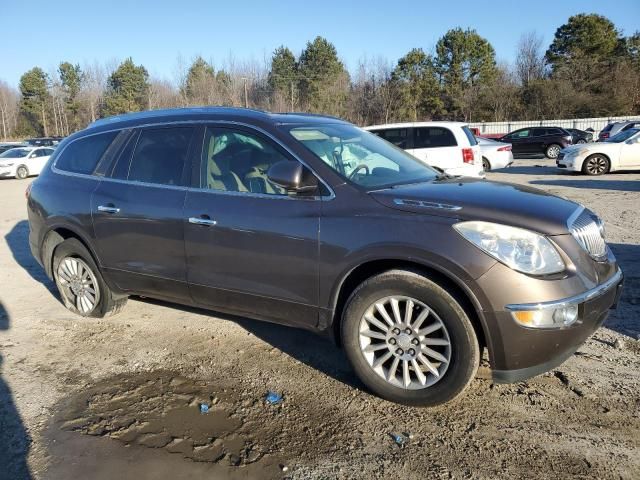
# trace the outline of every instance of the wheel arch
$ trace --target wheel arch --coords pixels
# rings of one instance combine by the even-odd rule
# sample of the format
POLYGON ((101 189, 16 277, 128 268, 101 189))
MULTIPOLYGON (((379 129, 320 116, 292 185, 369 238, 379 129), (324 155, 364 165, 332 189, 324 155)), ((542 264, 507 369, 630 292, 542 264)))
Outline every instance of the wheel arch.
POLYGON ((604 173, 608 173, 614 170, 615 170, 610 156, 607 154, 601 151, 598 151, 591 153, 585 157, 582 163, 581 167, 581 171, 584 172, 585 164, 589 159, 595 156, 601 156, 603 157, 607 160, 608 164, 608 170, 604 173))
POLYGON ((332 300, 332 334, 336 344, 340 345, 340 327, 342 320, 342 314, 347 301, 352 292, 363 282, 367 279, 389 270, 405 270, 417 273, 433 281, 447 290, 462 307, 469 318, 476 333, 481 350, 484 347, 490 348, 488 330, 482 311, 482 307, 476 296, 463 281, 450 272, 433 265, 429 265, 411 260, 405 260, 389 258, 385 259, 381 258, 364 262, 353 268, 344 276, 332 300))
POLYGON ((84 246, 91 255, 96 265, 100 265, 99 260, 96 254, 85 237, 74 228, 68 225, 53 225, 43 237, 42 250, 42 262, 46 273, 49 278, 53 280, 53 259, 55 250, 61 243, 70 238, 75 238, 84 246))

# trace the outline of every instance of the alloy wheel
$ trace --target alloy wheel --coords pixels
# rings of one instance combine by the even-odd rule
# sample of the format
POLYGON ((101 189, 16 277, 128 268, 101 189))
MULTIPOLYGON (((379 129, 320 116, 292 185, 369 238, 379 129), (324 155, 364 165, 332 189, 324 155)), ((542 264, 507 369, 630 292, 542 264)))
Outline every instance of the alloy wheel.
POLYGON ((547 156, 552 159, 554 159, 558 157, 560 151, 560 147, 556 145, 551 145, 547 150, 547 156))
POLYGON ((65 304, 73 306, 77 311, 83 315, 89 315, 96 307, 100 300, 100 291, 96 277, 88 265, 82 259, 75 257, 65 257, 58 266, 56 278, 65 304))
POLYGON ((606 172, 607 168, 607 161, 604 157, 600 156, 593 156, 586 161, 586 169, 589 174, 594 175, 600 175, 606 172))
POLYGON ((16 176, 20 179, 24 179, 28 176, 28 172, 26 168, 22 166, 17 169, 16 176))
POLYGON ((360 321, 359 342, 361 352, 369 365, 378 375, 390 384, 400 388, 411 390, 423 389, 431 386, 443 378, 450 364, 452 347, 448 332, 444 324, 437 314, 425 304, 417 299, 404 296, 390 296, 378 300, 368 307, 360 321))

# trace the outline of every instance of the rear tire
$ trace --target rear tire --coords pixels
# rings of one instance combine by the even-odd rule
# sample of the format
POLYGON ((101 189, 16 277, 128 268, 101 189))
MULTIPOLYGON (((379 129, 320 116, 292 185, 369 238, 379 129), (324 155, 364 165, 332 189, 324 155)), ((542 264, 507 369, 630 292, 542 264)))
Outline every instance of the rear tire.
POLYGON ((447 291, 434 282, 417 273, 403 270, 391 270, 370 278, 361 284, 349 297, 342 316, 341 337, 348 359, 361 381, 372 391, 384 399, 407 405, 420 406, 435 406, 449 401, 460 395, 475 376, 479 364, 480 352, 478 341, 473 327, 463 308, 447 291), (388 318, 379 311, 379 304, 386 313, 388 318))
POLYGON ((21 165, 17 167, 16 172, 16 178, 21 180, 26 178, 29 176, 29 172, 26 166, 22 165, 21 165))
POLYGON ((586 158, 583 163, 582 168, 582 172, 587 175, 593 176, 597 176, 608 173, 610 169, 610 162, 608 158, 601 154, 593 154, 586 158))
POLYGON ((556 144, 551 144, 546 148, 545 152, 545 156, 550 159, 556 159, 558 156, 562 148, 560 145, 556 144))
POLYGON ((489 160, 484 157, 482 158, 483 170, 483 171, 487 172, 491 170, 491 165, 489 161, 489 160))
POLYGON ((53 257, 53 276, 63 303, 68 310, 81 316, 88 317, 101 318, 119 313, 127 302, 127 297, 117 295, 106 285, 100 271, 86 247, 77 238, 69 238, 56 247, 53 257))

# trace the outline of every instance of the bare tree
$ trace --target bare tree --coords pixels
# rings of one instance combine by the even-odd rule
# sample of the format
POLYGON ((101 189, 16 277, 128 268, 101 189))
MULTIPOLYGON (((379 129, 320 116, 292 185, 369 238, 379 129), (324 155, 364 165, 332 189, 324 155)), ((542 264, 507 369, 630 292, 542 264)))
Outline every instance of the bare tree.
POLYGON ((149 109, 153 109, 172 108, 180 106, 182 101, 180 92, 169 81, 152 78, 150 81, 150 87, 148 93, 149 97, 148 101, 149 105, 149 109))
POLYGON ((543 44, 543 37, 534 31, 530 31, 521 36, 517 46, 516 59, 516 72, 521 85, 527 86, 533 81, 543 78, 546 66, 544 57, 543 44))
POLYGON ((84 76, 79 96, 84 107, 85 115, 84 123, 89 123, 95 121, 99 116, 99 110, 106 86, 107 73, 107 69, 97 62, 92 64, 88 64, 83 67, 84 76))
POLYGON ((0 80, 0 121, 2 129, 2 137, 4 141, 10 138, 14 135, 17 124, 17 120, 19 108, 19 94, 17 90, 11 87, 4 81, 0 80))

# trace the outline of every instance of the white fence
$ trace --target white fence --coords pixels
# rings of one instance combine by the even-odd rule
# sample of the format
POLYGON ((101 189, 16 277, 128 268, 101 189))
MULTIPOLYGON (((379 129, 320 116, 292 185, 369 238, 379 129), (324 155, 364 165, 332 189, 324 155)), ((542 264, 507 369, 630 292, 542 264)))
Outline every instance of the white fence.
POLYGON ((640 120, 640 116, 629 116, 627 117, 607 117, 576 119, 542 120, 524 121, 502 122, 470 123, 470 127, 475 127, 479 129, 481 134, 505 134, 517 129, 529 127, 542 126, 555 126, 565 128, 574 128, 584 130, 591 127, 595 132, 594 136, 597 138, 598 133, 609 123, 613 122, 629 120, 640 120))

